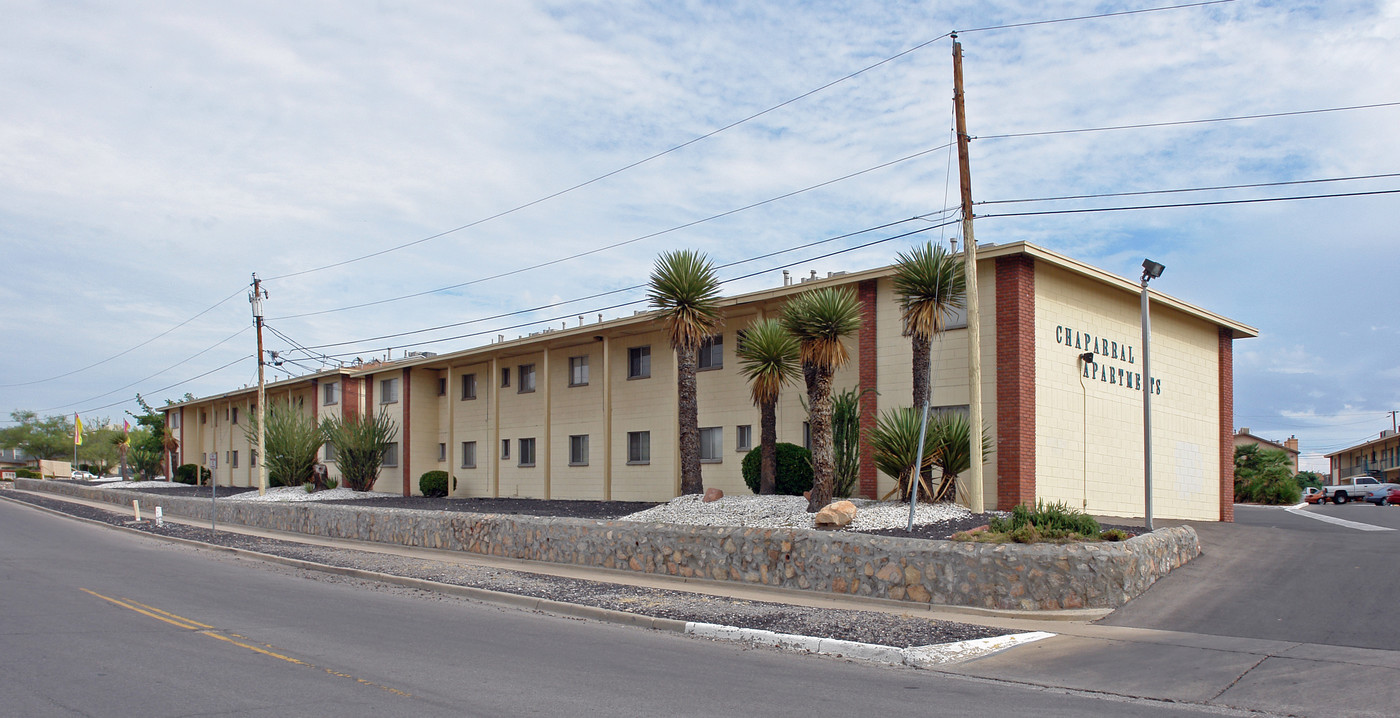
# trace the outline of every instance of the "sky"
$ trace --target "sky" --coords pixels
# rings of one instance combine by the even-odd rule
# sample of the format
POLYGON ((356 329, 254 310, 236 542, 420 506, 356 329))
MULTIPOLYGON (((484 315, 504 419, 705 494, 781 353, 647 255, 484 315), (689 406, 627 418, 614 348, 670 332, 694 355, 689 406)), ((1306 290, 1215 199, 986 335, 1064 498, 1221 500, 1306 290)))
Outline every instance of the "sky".
POLYGON ((916 242, 954 238, 957 196, 950 31, 962 42, 978 243, 1029 241, 1136 281, 1145 256, 1168 267, 1152 288, 1257 328, 1260 337, 1235 341, 1235 423, 1269 439, 1300 438, 1304 468, 1326 470, 1323 454, 1378 436, 1400 408, 1400 321, 1394 307, 1400 175, 1400 148, 1400 4, 1397 0, 1235 1, 1143 12, 1187 0, 1024 2, 625 2, 0 2, 0 336, 0 421, 19 409, 121 421, 139 392, 152 403, 223 392, 257 381, 248 286, 254 272, 265 281, 268 348, 289 359, 269 376, 310 373, 326 361, 452 351, 566 322, 621 316, 646 307, 641 286, 660 252, 696 248, 715 260, 727 295, 780 284, 782 268, 801 274, 883 267, 916 242), (1236 186, 1254 187, 1017 203, 1008 200, 1236 186), (1012 216, 1006 214, 1165 204, 1195 206, 1012 216), (1313 200, 1237 201, 1338 194, 1313 200))

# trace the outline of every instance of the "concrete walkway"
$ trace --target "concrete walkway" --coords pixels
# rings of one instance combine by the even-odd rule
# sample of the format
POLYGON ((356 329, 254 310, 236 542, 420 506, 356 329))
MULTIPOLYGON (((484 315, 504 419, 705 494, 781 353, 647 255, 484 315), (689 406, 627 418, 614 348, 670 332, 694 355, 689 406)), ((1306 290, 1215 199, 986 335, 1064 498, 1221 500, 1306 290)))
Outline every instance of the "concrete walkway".
MULTIPOLYGON (((888 612, 1056 635, 983 656, 930 668, 948 674, 1129 698, 1189 704, 1229 713, 1239 711, 1284 715, 1327 716, 1392 716, 1400 714, 1400 651, 1343 647, 1096 624, 1089 621, 1105 616, 1107 611, 1024 613, 922 605, 888 600, 836 596, 729 583, 484 557, 436 550, 319 539, 308 536, 220 525, 220 530, 291 541, 588 580, 821 608, 888 612)), ((65 500, 113 511, 113 505, 61 497, 65 500)), ((208 525, 167 516, 167 520, 198 526, 208 525)), ((608 620, 606 613, 590 617, 608 620)), ((636 616, 624 622, 637 625, 636 616)), ((519 600, 501 600, 515 606, 519 600)))

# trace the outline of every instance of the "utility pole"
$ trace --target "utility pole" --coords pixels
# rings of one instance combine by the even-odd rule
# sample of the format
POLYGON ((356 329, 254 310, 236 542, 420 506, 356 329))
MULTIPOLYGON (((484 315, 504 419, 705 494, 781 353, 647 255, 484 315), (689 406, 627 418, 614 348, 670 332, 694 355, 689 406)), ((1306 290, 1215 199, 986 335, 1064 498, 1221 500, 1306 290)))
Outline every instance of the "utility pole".
POLYGON ((253 288, 249 295, 257 337, 258 381, 256 438, 257 446, 258 491, 260 496, 265 495, 267 486, 265 451, 265 421, 266 420, 263 337, 262 333, 263 319, 262 299, 267 297, 266 291, 261 288, 260 281, 254 272, 252 278, 253 288))
POLYGON ((966 295, 968 330, 969 376, 970 465, 967 497, 969 509, 976 514, 984 511, 983 484, 983 435, 981 381, 980 323, 978 298, 976 244, 973 232, 973 211, 968 143, 964 103, 961 46, 953 32, 954 101, 960 180, 960 188, 964 242, 966 295))
POLYGON ((1388 413, 1392 416, 1392 431, 1395 432, 1400 431, 1397 427, 1397 414, 1400 414, 1400 411, 1392 411, 1388 413))

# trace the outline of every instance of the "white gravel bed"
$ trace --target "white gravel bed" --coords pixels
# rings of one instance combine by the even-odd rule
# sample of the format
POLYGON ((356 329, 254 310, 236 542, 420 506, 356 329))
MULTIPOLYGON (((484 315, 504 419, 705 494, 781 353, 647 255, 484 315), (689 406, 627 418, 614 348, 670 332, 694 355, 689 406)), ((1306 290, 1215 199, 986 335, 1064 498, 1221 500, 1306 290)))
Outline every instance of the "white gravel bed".
MULTIPOLYGON (((751 495, 727 496, 710 503, 703 503, 701 495, 685 495, 658 506, 623 517, 619 520, 699 525, 732 526, 763 528, 811 528, 814 515, 807 512, 807 500, 800 496, 767 496, 751 495)), ((909 507, 907 503, 858 499, 850 499, 857 509, 855 518, 847 528, 853 530, 868 530, 905 527, 908 523, 909 507)), ((919 525, 934 523, 968 516, 971 512, 964 507, 949 503, 919 504, 916 508, 914 524, 919 525)))
POLYGON ((186 485, 179 482, 163 481, 122 481, 120 477, 100 477, 89 482, 100 488, 135 489, 179 487, 186 485))
POLYGON ((397 495, 380 492, 363 492, 341 487, 309 493, 298 487, 279 486, 268 488, 262 497, 254 490, 228 496, 221 500, 264 502, 296 502, 375 498, 397 495))

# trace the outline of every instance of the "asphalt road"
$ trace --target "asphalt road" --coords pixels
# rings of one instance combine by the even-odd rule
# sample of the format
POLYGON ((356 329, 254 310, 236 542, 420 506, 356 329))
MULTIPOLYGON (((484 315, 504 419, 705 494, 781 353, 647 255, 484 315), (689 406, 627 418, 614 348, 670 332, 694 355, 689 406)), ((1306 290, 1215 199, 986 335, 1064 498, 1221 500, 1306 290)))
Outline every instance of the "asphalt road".
POLYGON ((284 568, 111 531, 0 501, 0 703, 7 715, 40 716, 321 716, 517 716, 521 715, 700 716, 920 715, 1165 716, 1197 714, 1202 708, 1038 688, 766 650, 672 634, 552 617, 284 568))
POLYGON ((1362 502, 1343 505, 1310 506, 1293 511, 1273 507, 1235 506, 1235 524, 1193 523, 1201 538, 1203 555, 1175 571, 1099 623, 1217 635, 1391 650, 1400 647, 1400 620, 1396 620, 1400 600, 1400 507, 1378 507, 1362 502), (1360 526, 1337 525, 1313 517, 1340 519, 1360 526), (1362 530, 1366 527, 1395 530, 1362 530))

